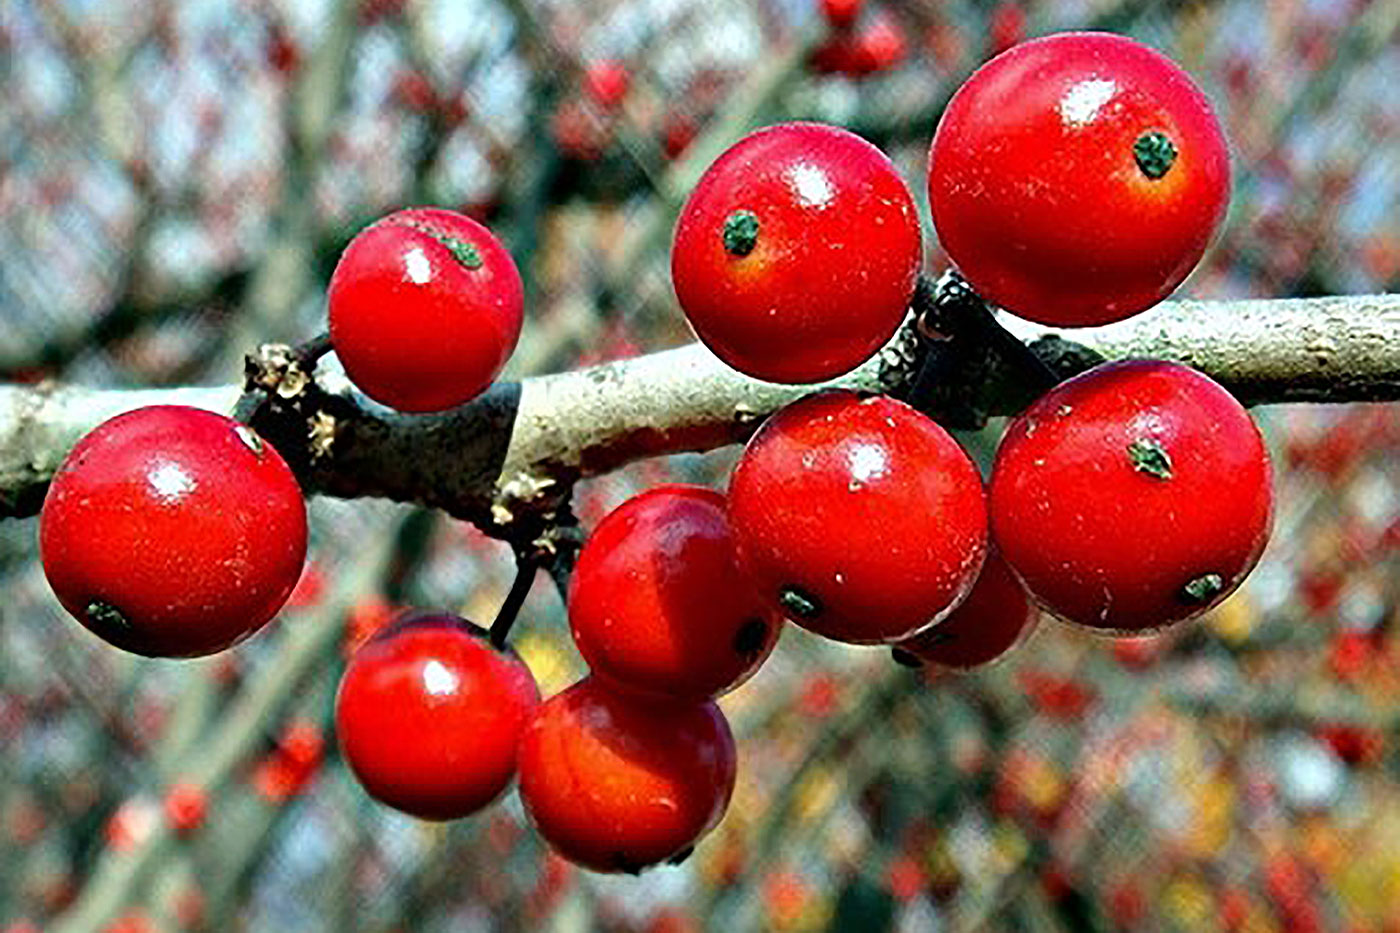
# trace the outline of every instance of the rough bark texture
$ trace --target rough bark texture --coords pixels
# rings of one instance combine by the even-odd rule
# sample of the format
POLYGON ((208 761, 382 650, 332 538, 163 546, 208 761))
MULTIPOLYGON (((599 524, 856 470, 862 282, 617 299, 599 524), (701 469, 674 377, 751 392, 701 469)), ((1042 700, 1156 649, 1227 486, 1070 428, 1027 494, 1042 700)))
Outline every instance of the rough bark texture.
MULTIPOLYGON (((378 496, 437 507, 522 543, 552 524, 574 481, 644 457, 714 448, 743 441, 768 413, 814 388, 761 383, 731 371, 698 344, 617 362, 495 386, 476 401, 441 415, 403 416, 366 401, 335 374, 325 374, 289 400, 274 393, 253 421, 295 465, 309 492, 343 497, 378 496)), ((1119 324, 1067 332, 1049 340, 1050 331, 1014 320, 1005 323, 1062 374, 1087 365, 1084 346, 1109 359, 1140 357, 1180 360, 1218 379, 1248 404, 1400 400, 1400 295, 1233 302, 1172 302, 1119 324)), ((37 512, 48 480, 68 449, 87 431, 115 413, 150 404, 186 404, 229 412, 240 397, 237 387, 131 391, 44 386, 0 386, 0 516, 23 516, 37 512)), ((830 385, 901 395, 913 384, 924 351, 908 325, 875 359, 830 385)), ((1005 393, 968 385, 967 391, 989 399, 993 413, 1006 413, 1005 393)))

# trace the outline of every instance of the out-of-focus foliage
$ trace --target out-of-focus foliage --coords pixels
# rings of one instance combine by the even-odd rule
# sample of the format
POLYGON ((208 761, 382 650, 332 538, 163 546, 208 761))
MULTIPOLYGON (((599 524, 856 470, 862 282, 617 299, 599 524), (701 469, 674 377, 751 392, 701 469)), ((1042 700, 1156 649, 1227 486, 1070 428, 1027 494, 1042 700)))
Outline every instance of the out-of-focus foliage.
MULTIPOLYGON (((727 820, 685 865, 620 880, 582 874, 543 851, 511 796, 480 817, 445 826, 416 823, 368 802, 336 757, 328 716, 343 653, 398 604, 446 607, 488 621, 509 584, 508 550, 452 520, 379 503, 314 501, 314 562, 293 605, 269 631, 224 657, 189 663, 140 661, 105 648, 60 613, 36 562, 34 521, 0 524, 0 930, 42 929, 106 884, 109 854, 141 846, 172 809, 197 826, 158 853, 137 884, 117 887, 122 929, 317 931, 384 930, 1395 930, 1400 893, 1400 642, 1397 638, 1400 420, 1390 407, 1279 408, 1258 413, 1275 451, 1280 503, 1274 545, 1245 589, 1202 623, 1158 639, 1111 643, 1049 624, 1010 661, 970 677, 922 677, 894 667, 884 651, 835 647, 791 629, 766 669, 724 702, 741 739, 740 785, 727 820), (248 729, 257 749, 210 788, 202 823, 168 792, 248 729), (334 636, 312 654, 306 632, 331 628, 334 636), (366 555, 365 541, 390 542, 386 560, 366 555)), ((1226 231, 1184 291, 1207 298, 1387 291, 1400 282, 1400 6, 1390 0, 1156 2, 868 0, 905 52, 891 68, 857 79, 807 66, 825 28, 809 0, 419 0, 176 2, 9 0, 0 14, 0 378, 116 386, 231 381, 255 342, 305 337, 324 327, 324 285, 340 248, 360 225, 393 208, 426 202, 463 209, 493 225, 520 261, 530 299, 514 375, 544 372, 674 345, 688 338, 666 274, 670 219, 704 160, 754 125, 797 117, 847 124, 888 149, 922 201, 924 154, 942 103, 977 63, 1019 37, 1078 27, 1127 32, 1173 55, 1207 88, 1235 146, 1236 194, 1226 231)), ((587 528, 633 491, 669 479, 722 484, 733 450, 638 465, 580 486, 575 507, 587 528)), ((557 594, 543 578, 527 603, 517 645, 550 693, 580 674, 557 594)), ((985 457, 992 432, 964 439, 985 457)))

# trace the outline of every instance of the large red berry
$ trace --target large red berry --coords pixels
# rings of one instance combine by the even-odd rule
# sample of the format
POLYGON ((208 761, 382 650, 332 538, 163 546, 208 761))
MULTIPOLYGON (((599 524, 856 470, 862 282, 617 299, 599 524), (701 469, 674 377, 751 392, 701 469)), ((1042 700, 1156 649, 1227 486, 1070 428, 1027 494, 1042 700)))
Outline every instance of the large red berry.
POLYGON ((932 217, 940 242, 958 268, 981 295, 1025 318, 1058 326, 1092 325, 1123 319, 1162 300, 1192 271, 1225 214, 1229 196, 1229 160, 1224 136, 1205 96, 1179 67, 1159 53, 1128 38, 1104 33, 1065 33, 1017 45, 980 68, 954 95, 941 118, 930 152, 928 180, 932 217))
POLYGON ((539 693, 531 672, 512 650, 493 647, 484 630, 450 613, 410 615, 380 632, 356 652, 346 668, 336 700, 336 720, 339 743, 350 768, 369 794, 384 804, 425 819, 446 820, 473 814, 497 798, 516 775, 517 747, 523 729, 539 703, 539 693))
POLYGON ((297 481, 279 454, 252 430, 222 415, 190 407, 152 406, 121 414, 100 425, 77 443, 54 476, 40 516, 40 541, 44 570, 59 601, 78 621, 117 647, 143 655, 177 657, 206 655, 226 648, 261 628, 283 606, 301 575, 307 544, 306 506, 297 481))
POLYGON ((815 382, 840 375, 872 356, 897 328, 908 308, 921 258, 920 231, 912 197, 890 160, 874 146, 844 129, 817 124, 793 123, 764 128, 740 141, 711 165, 692 193, 677 222, 672 251, 673 281, 679 303, 700 339, 729 366, 756 378, 785 383, 815 382))
POLYGON ((897 652, 905 652, 918 661, 966 671, 987 664, 999 658, 1025 639, 1035 627, 1039 614, 1024 586, 1011 570, 997 549, 993 546, 969 595, 944 621, 895 646, 897 652))
POLYGON ((737 568, 723 494, 700 486, 669 485, 658 487, 629 499, 600 522, 579 556, 569 591, 568 612, 575 642, 594 676, 614 687, 695 700, 707 699, 733 688, 754 672, 776 645, 782 617, 768 609, 737 568))
POLYGON ((651 703, 611 692, 588 678, 542 704, 526 731, 520 746, 520 795, 539 833, 565 858, 598 872, 632 872, 683 855, 723 817, 736 781, 736 753, 731 730, 715 703, 651 703))
POLYGON ((1258 560, 1269 535, 1273 499, 1269 456, 1258 430, 1241 404, 1207 376, 1174 362, 1130 361, 1102 365, 1057 386, 1011 423, 997 453, 990 490, 992 528, 1004 556, 1037 600, 1062 618, 1100 629, 1139 633, 1193 617, 1219 602, 1239 585, 1258 560))
POLYGON ((946 431, 911 407, 883 396, 862 398, 848 391, 812 395, 778 412, 752 437, 734 472, 729 491, 729 514, 740 562, 764 598, 799 625, 836 640, 854 643, 895 642, 941 619, 968 593, 982 564, 986 550, 987 518, 983 485, 975 466, 946 431))
POLYGON ((461 214, 431 207, 397 211, 359 233, 344 250, 327 290, 331 341, 351 380, 370 398, 405 412, 427 412, 447 409, 476 397, 500 373, 518 341, 523 315, 523 285, 512 257, 486 227, 461 214))

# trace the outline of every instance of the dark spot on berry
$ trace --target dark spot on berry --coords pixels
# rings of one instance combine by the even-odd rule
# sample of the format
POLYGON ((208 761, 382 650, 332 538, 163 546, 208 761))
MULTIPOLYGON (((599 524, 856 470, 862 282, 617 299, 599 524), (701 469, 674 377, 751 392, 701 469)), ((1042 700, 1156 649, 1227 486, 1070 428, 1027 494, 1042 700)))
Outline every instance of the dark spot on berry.
POLYGON ((119 637, 130 633, 131 625, 122 612, 109 603, 98 600, 92 600, 85 608, 85 615, 90 626, 95 633, 102 635, 112 634, 119 637))
POLYGON ((1203 605, 1210 602, 1224 590, 1224 581, 1220 574, 1212 573, 1207 573, 1193 579, 1184 585, 1179 595, 1182 602, 1192 605, 1203 605))
POLYGON ((1148 474, 1160 480, 1170 480, 1173 475, 1171 459, 1166 449, 1154 438, 1147 437, 1133 440, 1127 447, 1129 457, 1135 470, 1148 474))
POLYGON ((1136 163, 1141 171, 1150 179, 1156 180, 1165 176, 1175 162, 1177 151, 1170 138, 1160 131, 1153 130, 1140 136, 1134 143, 1133 152, 1136 163))
POLYGON ((672 865, 679 865, 684 863, 693 853, 695 848, 693 845, 684 848, 667 860, 667 864, 672 865))
POLYGON ((726 251, 737 257, 747 256, 755 248, 759 230, 758 218, 753 212, 741 209, 734 212, 725 220, 722 237, 726 251))
POLYGON ((482 267, 483 261, 479 251, 473 244, 450 236, 439 237, 440 242, 446 247, 458 263, 469 270, 474 270, 482 267))
POLYGON ((791 616, 802 619, 809 620, 814 619, 821 615, 823 607, 820 601, 814 596, 793 585, 785 585, 779 589, 778 601, 785 611, 791 616))
POLYGON ((736 632, 733 642, 734 651, 742 656, 751 656, 756 654, 764 647, 769 631, 769 625, 762 619, 754 617, 745 621, 736 632))

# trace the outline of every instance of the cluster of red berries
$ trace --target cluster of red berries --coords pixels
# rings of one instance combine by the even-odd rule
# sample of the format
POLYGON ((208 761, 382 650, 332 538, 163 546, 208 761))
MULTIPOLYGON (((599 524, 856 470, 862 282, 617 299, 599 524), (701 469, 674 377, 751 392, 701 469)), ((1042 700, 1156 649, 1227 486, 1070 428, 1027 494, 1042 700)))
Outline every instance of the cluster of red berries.
POLYGON ((876 8, 864 16, 865 0, 822 0, 821 11, 831 33, 812 53, 810 61, 815 71, 842 75, 857 79, 888 70, 900 62, 907 53, 907 40, 901 23, 888 10, 876 8))
MULTIPOLYGON (((1061 618, 1103 630, 1142 633, 1192 617, 1224 599, 1256 564, 1268 534, 1272 497, 1267 451, 1247 413, 1222 387, 1184 365, 1135 360, 1103 365, 1054 387, 1009 426, 988 484, 949 433, 909 403, 837 390, 810 395, 777 413, 750 439, 725 494, 694 486, 661 486, 634 497, 601 521, 579 555, 567 598, 571 631, 591 676, 543 703, 531 672, 496 634, 449 614, 407 613, 377 632, 350 659, 336 702, 338 737, 348 765, 376 799, 426 819, 458 818, 487 806, 518 776, 521 798, 542 836, 566 857, 597 871, 631 871, 681 857, 721 819, 736 781, 735 741, 714 699, 748 679, 774 648, 784 619, 841 643, 893 645, 898 659, 967 669, 997 658, 1030 631, 1042 606, 1061 618)), ((1224 141, 1202 94, 1170 60, 1126 38, 1069 33, 1016 46, 978 71, 951 101, 931 146, 928 186, 938 238, 977 293, 1021 316, 1062 327, 1118 321, 1164 298, 1195 265, 1224 213, 1229 181, 1224 141)), ((63 606, 113 644, 144 654, 186 656, 221 650, 260 627, 287 601, 303 565, 306 533, 304 500, 286 463, 247 427, 218 415, 182 408, 148 408, 109 421, 79 443, 54 478, 41 524, 44 567, 63 606)), ((808 383, 835 378, 872 357, 906 318, 923 260, 916 204, 892 163, 875 147, 841 128, 788 123, 751 134, 720 157, 700 180, 676 224, 671 263, 677 299, 700 339, 731 367, 765 381, 808 383)), ((368 397, 408 413, 443 410, 474 398, 499 375, 521 332, 522 283, 511 257, 484 226, 445 210, 398 211, 361 232, 346 249, 329 285, 330 340, 350 377, 368 397)))
MULTIPOLYGON (((777 414, 751 441, 730 484, 730 508, 741 560, 764 596, 798 623, 842 641, 896 643, 929 628, 915 645, 945 641, 939 619, 957 606, 976 580, 990 540, 1036 602, 1063 618, 1100 629, 1142 633, 1197 615, 1235 589, 1259 558, 1270 527, 1272 495, 1268 453, 1245 409, 1214 381, 1184 366, 1152 360, 1103 365, 1055 387, 1013 422, 1001 445, 987 492, 963 452, 930 419, 894 401, 838 394, 810 397, 777 414)), ((943 247, 977 294, 1025 318, 1062 327, 1109 323, 1136 314, 1170 294, 1198 262, 1228 203, 1229 169, 1224 138, 1203 94, 1178 67, 1158 53, 1124 37, 1082 32, 1017 45, 976 72, 950 101, 930 147, 928 186, 933 221, 943 247)), ((909 193, 884 155, 842 129, 792 123, 755 133, 724 154, 698 184, 678 222, 672 267, 678 299, 699 337, 726 363, 752 376, 777 382, 809 382, 836 377, 869 357, 898 327, 910 303, 920 260, 920 231, 909 193)))

